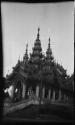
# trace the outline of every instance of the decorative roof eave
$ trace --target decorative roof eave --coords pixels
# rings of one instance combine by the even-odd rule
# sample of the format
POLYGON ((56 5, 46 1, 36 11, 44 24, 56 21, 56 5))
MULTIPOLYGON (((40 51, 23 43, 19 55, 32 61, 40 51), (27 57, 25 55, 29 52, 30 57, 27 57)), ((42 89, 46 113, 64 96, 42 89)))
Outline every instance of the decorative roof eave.
POLYGON ((26 79, 28 75, 22 71, 20 71, 12 73, 12 75, 8 77, 8 81, 12 81, 17 77, 15 76, 19 75, 25 79, 26 79))
POLYGON ((18 63, 14 68, 13 66, 13 70, 12 73, 8 75, 7 80, 9 80, 9 82, 12 78, 13 80, 13 78, 20 70, 24 70, 23 67, 23 65, 22 67, 20 62, 20 66, 18 63), (18 71, 17 72, 17 70, 18 70, 18 71))
POLYGON ((28 78, 28 74, 23 72, 19 72, 19 74, 25 78, 28 78))
POLYGON ((58 68, 56 69, 61 76, 62 74, 62 73, 58 68))
POLYGON ((10 74, 7 78, 8 81, 11 81, 16 74, 16 72, 14 72, 10 74))

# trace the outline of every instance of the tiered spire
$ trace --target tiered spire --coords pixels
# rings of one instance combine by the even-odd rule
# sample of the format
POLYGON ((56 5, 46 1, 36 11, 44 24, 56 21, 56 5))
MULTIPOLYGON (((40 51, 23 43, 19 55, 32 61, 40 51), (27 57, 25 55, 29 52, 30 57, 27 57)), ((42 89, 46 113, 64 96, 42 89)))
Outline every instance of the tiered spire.
POLYGON ((28 43, 26 46, 26 51, 23 58, 24 62, 24 63, 28 61, 28 43))
POLYGON ((50 36, 49 39, 48 48, 46 52, 46 57, 49 59, 53 60, 52 51, 50 47, 50 36))
POLYGON ((28 43, 26 46, 26 53, 25 54, 27 58, 28 56, 28 43))
MULTIPOLYGON (((38 58, 40 57, 42 49, 41 46, 41 42, 39 38, 40 35, 39 34, 40 28, 38 26, 38 31, 36 41, 35 41, 33 50, 32 57, 39 59, 38 58)), ((35 60, 35 59, 34 58, 34 60, 35 60)))

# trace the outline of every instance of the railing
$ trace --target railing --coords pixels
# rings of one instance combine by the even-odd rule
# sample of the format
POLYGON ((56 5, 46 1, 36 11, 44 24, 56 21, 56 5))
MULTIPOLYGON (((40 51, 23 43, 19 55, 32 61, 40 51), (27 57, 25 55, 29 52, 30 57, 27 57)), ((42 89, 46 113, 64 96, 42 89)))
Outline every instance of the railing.
POLYGON ((23 109, 24 108, 30 105, 30 104, 34 104, 34 102, 32 98, 25 100, 15 103, 11 103, 7 105, 5 104, 4 103, 3 114, 4 115, 5 115, 12 112, 23 109))
POLYGON ((9 107, 18 105, 22 103, 25 103, 31 100, 32 99, 25 99, 27 100, 18 101, 20 102, 10 103, 6 103, 5 101, 4 106, 8 106, 6 107, 10 106, 9 107))

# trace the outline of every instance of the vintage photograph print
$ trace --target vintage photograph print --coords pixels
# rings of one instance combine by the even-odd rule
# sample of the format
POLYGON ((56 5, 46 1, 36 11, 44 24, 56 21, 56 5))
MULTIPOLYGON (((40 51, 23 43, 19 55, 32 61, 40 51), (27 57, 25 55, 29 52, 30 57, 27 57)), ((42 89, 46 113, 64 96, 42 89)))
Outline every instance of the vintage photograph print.
POLYGON ((74 2, 72 2, 40 3, 6 2, 1 2, 2 34, 3 57, 3 70, 4 86, 3 91, 4 95, 3 106, 3 121, 30 121, 41 121, 46 122, 44 121, 53 122, 73 122, 74 102, 74 46, 74 2))

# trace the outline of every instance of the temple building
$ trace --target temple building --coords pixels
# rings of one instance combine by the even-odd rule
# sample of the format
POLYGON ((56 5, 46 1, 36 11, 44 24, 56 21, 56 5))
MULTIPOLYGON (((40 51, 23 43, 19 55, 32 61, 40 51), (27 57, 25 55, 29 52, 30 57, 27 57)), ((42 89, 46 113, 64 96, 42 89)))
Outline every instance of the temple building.
POLYGON ((52 53, 50 42, 50 36, 48 42, 48 47, 46 52, 46 56, 42 54, 42 50, 40 36, 39 31, 40 33, 40 28, 38 28, 38 31, 36 39, 34 43, 34 47, 32 49, 32 53, 31 53, 29 58, 28 53, 28 43, 26 46, 26 50, 22 61, 18 60, 18 61, 15 67, 13 67, 13 69, 12 73, 6 76, 6 80, 11 86, 12 84, 14 88, 13 90, 13 94, 12 98, 15 100, 19 101, 25 99, 30 98, 31 95, 34 95, 36 99, 40 100, 41 103, 45 103, 50 102, 54 103, 55 102, 62 102, 64 103, 71 102, 71 101, 73 98, 73 90, 68 88, 67 86, 68 76, 65 69, 59 64, 55 62, 54 57, 52 53))

